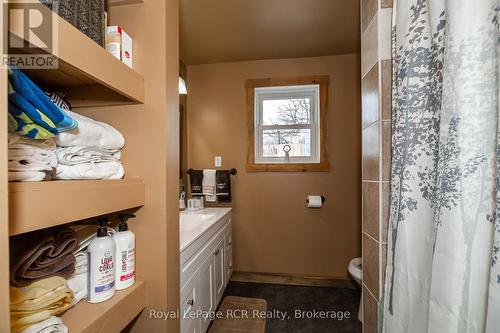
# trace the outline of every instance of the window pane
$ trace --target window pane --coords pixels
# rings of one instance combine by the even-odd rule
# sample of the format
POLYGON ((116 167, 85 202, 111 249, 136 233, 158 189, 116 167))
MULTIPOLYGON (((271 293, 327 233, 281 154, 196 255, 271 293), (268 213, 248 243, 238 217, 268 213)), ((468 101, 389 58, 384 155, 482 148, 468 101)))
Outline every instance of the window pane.
POLYGON ((286 130, 263 130, 263 157, 284 157, 285 153, 283 149, 284 145, 289 145, 291 148, 289 155, 291 157, 311 157, 311 129, 288 129, 286 130))
POLYGON ((311 124, 311 98, 307 97, 302 98, 274 99, 263 100, 263 110, 262 112, 263 116, 263 125, 278 125, 301 124, 311 124))

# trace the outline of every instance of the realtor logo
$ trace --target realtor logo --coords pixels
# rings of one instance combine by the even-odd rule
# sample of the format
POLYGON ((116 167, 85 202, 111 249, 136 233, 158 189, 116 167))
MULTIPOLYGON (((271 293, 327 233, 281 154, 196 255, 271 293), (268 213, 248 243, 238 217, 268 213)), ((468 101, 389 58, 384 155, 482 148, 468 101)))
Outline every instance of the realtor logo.
POLYGON ((50 1, 52 10, 37 0, 0 0, 2 3, 1 9, 2 25, 1 43, 2 49, 2 60, 0 67, 15 66, 22 69, 52 69, 57 68, 57 57, 53 56, 57 53, 57 16, 56 16, 58 0, 50 1))

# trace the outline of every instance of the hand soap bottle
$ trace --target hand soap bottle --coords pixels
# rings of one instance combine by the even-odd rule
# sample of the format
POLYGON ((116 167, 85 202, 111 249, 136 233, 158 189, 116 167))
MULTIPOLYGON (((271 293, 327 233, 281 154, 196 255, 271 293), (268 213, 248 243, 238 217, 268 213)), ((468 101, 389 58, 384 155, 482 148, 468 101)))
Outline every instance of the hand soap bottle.
POLYGON ((114 241, 116 246, 115 258, 116 256, 117 266, 115 272, 115 281, 117 290, 125 289, 133 285, 135 281, 135 236, 133 232, 128 229, 127 219, 136 217, 132 214, 123 213, 119 215, 120 222, 118 226, 118 231, 111 236, 114 241))
POLYGON ((101 226, 97 229, 97 237, 92 240, 88 247, 88 301, 91 303, 97 303, 102 302, 112 297, 115 292, 115 243, 108 235, 108 231, 105 225, 109 220, 109 218, 102 218, 98 220, 101 226))

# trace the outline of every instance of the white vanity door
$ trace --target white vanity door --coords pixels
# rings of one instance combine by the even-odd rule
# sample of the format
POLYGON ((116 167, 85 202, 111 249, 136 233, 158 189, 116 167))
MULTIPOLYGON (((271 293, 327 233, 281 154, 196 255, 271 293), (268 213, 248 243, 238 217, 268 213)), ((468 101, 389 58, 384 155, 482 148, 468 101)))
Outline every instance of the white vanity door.
POLYGON ((221 239, 218 243, 213 253, 214 259, 214 267, 215 275, 214 273, 215 292, 216 296, 215 300, 215 304, 218 304, 224 292, 225 288, 225 277, 224 254, 224 237, 221 237, 221 239))
POLYGON ((210 316, 206 315, 216 310, 215 299, 214 271, 214 262, 213 258, 210 254, 202 264, 199 271, 199 293, 198 302, 199 308, 205 316, 200 319, 201 323, 201 333, 206 332, 207 329, 210 323, 210 316))
POLYGON ((192 277, 186 284, 181 291, 180 315, 182 319, 181 322, 181 333, 190 333, 199 332, 200 328, 200 320, 196 317, 196 313, 199 308, 199 302, 200 294, 198 278, 198 271, 192 277))

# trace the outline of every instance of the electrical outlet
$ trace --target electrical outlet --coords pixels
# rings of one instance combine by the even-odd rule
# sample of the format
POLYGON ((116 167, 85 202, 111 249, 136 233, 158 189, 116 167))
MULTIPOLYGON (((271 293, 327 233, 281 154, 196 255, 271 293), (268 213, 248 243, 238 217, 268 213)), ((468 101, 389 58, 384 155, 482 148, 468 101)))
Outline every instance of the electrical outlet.
POLYGON ((215 156, 215 167, 221 167, 222 165, 222 157, 220 156, 215 156))

